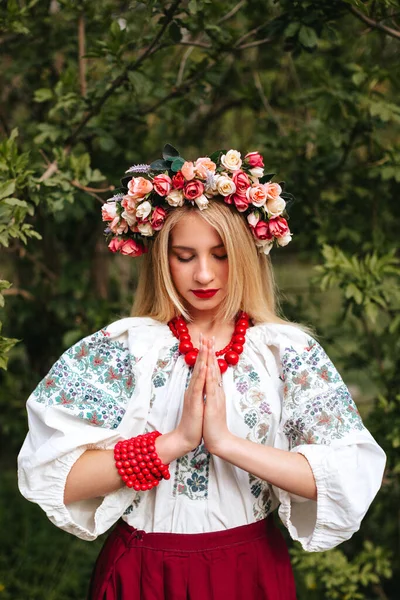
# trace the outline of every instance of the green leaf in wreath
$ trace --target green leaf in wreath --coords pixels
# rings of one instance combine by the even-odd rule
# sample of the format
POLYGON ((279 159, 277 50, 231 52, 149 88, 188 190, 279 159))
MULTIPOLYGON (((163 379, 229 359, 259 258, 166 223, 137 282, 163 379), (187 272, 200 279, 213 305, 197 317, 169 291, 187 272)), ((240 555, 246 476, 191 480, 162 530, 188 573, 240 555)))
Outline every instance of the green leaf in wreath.
POLYGON ((175 159, 170 167, 173 172, 178 172, 182 167, 185 161, 182 157, 179 157, 175 159))
POLYGON ((169 163, 165 160, 161 159, 157 159, 150 164, 150 169, 154 171, 164 171, 169 169, 169 163))
POLYGON ((162 151, 163 159, 166 160, 170 160, 180 156, 179 151, 170 144, 168 143, 164 145, 163 152, 162 151))
POLYGON ((268 183, 275 175, 275 173, 274 173, 265 174, 265 175, 259 179, 259 181, 261 184, 268 183))
POLYGON ((212 162, 217 163, 220 159, 221 155, 226 153, 228 151, 224 150, 220 150, 213 152, 209 157, 212 162))

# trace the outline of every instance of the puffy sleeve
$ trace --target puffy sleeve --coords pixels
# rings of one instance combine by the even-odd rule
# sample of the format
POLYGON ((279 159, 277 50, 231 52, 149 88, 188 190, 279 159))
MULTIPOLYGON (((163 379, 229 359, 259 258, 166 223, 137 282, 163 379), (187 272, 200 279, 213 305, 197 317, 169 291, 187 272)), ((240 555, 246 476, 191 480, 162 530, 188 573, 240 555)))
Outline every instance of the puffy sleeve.
MULTIPOLYGON (((29 397, 27 404, 29 431, 18 458, 18 479, 20 491, 27 499, 40 505, 52 522, 57 526, 85 540, 92 540, 105 531, 120 517, 131 502, 135 493, 125 487, 103 498, 98 498, 65 505, 63 499, 66 479, 71 468, 86 449, 105 449, 113 447, 118 440, 130 433, 120 425, 125 423, 130 399, 135 389, 136 381, 133 359, 128 349, 125 319, 84 339, 65 352, 29 397)), ((135 430, 135 419, 132 423, 135 430)))
POLYGON ((381 485, 385 462, 385 454, 365 427, 348 389, 328 356, 316 341, 294 327, 288 327, 289 335, 283 334, 276 350, 281 373, 283 402, 281 419, 275 442, 276 447, 303 454, 312 469, 317 488, 317 501, 301 498, 280 489, 274 488, 280 501, 279 516, 293 539, 299 541, 306 551, 322 551, 330 549, 351 537, 359 528, 362 520, 381 485))

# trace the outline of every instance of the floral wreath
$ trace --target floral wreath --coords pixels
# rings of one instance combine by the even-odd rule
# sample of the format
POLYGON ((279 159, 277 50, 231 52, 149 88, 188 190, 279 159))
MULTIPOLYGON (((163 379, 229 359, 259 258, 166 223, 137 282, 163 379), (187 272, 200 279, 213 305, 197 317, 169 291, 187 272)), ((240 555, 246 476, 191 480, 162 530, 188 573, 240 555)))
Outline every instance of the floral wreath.
POLYGON ((283 192, 284 183, 271 183, 274 174, 264 174, 264 165, 263 158, 259 152, 249 152, 243 159, 237 150, 220 150, 208 156, 199 158, 194 162, 186 161, 172 145, 165 144, 162 157, 149 165, 141 164, 132 166, 126 173, 145 174, 146 177, 129 175, 121 180, 127 193, 116 194, 102 206, 102 219, 108 223, 105 233, 108 239, 108 247, 111 251, 134 257, 140 256, 147 251, 148 240, 161 230, 168 214, 172 209, 189 203, 204 211, 212 200, 222 201, 235 208, 244 215, 260 251, 268 255, 273 245, 284 246, 290 242, 292 237, 287 220, 287 208, 294 199, 291 194, 283 192))

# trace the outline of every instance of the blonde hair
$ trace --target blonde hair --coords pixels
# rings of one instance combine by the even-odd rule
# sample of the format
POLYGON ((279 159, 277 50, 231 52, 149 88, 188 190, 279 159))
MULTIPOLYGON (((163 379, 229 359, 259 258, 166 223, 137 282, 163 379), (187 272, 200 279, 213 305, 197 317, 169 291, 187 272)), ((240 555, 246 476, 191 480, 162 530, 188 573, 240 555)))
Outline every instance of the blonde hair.
POLYGON ((246 311, 255 323, 269 322, 280 323, 287 323, 278 313, 277 293, 270 258, 264 254, 260 253, 255 245, 253 237, 242 215, 222 202, 212 201, 206 210, 201 211, 196 207, 189 205, 174 209, 168 216, 162 229, 154 240, 150 241, 148 254, 143 256, 138 286, 132 311, 132 316, 149 316, 164 323, 181 313, 187 320, 192 320, 172 281, 169 265, 169 248, 172 230, 179 220, 194 210, 219 233, 226 250, 229 264, 228 292, 219 309, 215 319, 228 320, 234 319, 239 310, 246 311))

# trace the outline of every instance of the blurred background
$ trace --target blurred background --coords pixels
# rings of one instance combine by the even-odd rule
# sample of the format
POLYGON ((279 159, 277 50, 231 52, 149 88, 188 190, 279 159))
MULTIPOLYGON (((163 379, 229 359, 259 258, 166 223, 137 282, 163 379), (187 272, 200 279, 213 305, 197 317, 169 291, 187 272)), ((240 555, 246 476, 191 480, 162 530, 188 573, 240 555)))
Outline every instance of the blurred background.
POLYGON ((361 527, 350 541, 326 553, 308 554, 290 542, 300 600, 393 600, 400 597, 399 564, 400 540, 400 274, 399 251, 400 207, 400 2, 392 0, 229 1, 5 0, 0 5, 0 314, 3 329, 0 333, 0 600, 83 600, 93 563, 103 541, 83 542, 53 527, 39 508, 20 497, 16 484, 15 459, 27 431, 25 400, 59 355, 76 341, 116 319, 129 315, 137 281, 138 261, 109 253, 104 242, 100 209, 130 165, 159 159, 164 142, 172 143, 188 161, 222 148, 262 152, 267 171, 275 174, 298 199, 291 211, 292 244, 272 254, 284 315, 313 327, 352 391, 367 426, 389 455, 382 488, 361 527))

